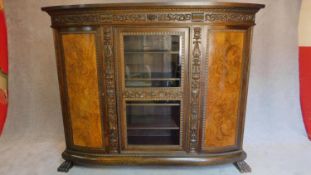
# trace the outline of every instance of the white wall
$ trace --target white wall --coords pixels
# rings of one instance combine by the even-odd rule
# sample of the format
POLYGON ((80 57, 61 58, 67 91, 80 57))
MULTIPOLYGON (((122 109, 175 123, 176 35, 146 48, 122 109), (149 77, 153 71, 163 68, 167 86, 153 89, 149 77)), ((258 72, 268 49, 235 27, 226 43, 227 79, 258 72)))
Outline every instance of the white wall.
MULTIPOLYGON (((245 142, 246 146, 258 143, 270 143, 276 140, 286 142, 293 138, 300 138, 306 135, 303 128, 299 104, 297 36, 297 27, 300 1, 286 0, 239 0, 235 2, 254 2, 266 4, 266 8, 260 11, 257 16, 257 26, 255 27, 248 99, 245 142)), ((39 9, 43 6, 66 4, 85 3, 120 2, 116 0, 69 0, 65 1, 59 0, 5 0, 6 9, 9 32, 10 66, 9 80, 10 98, 9 114, 6 127, 4 131, 4 138, 31 138, 44 137, 48 139, 63 139, 63 131, 54 51, 52 34, 49 16, 39 9)), ((121 1, 125 3, 134 1, 121 1)))

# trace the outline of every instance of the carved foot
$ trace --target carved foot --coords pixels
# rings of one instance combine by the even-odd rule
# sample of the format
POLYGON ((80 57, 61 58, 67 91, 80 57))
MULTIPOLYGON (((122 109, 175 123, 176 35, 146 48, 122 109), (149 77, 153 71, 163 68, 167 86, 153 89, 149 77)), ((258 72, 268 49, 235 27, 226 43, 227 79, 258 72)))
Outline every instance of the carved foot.
POLYGON ((234 164, 236 167, 240 172, 241 173, 250 173, 251 172, 251 168, 245 161, 241 161, 239 162, 235 162, 234 164))
POLYGON ((73 162, 71 161, 65 160, 67 161, 65 161, 58 167, 57 171, 60 172, 66 172, 66 173, 72 168, 73 164, 73 162))

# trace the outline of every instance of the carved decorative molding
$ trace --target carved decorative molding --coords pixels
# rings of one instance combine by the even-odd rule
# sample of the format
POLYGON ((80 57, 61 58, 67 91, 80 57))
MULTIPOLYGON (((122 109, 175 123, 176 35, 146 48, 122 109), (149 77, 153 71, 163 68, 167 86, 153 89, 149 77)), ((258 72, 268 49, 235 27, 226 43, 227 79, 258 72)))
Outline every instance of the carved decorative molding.
POLYGON ((108 150, 112 153, 118 153, 118 131, 117 118, 116 109, 115 82, 114 63, 112 47, 112 29, 111 27, 107 27, 105 28, 104 29, 104 56, 105 66, 106 73, 105 71, 106 88, 107 104, 108 118, 109 124, 108 122, 109 132, 110 150, 108 150))
POLYGON ((247 14, 233 13, 229 14, 225 13, 209 13, 205 14, 205 21, 212 22, 254 22, 255 18, 255 15, 253 14, 247 14))
POLYGON ((148 22, 179 22, 177 21, 184 22, 205 22, 209 23, 220 22, 233 22, 250 23, 254 23, 255 17, 254 13, 243 13, 241 12, 237 13, 227 12, 228 10, 215 9, 207 12, 197 13, 190 13, 186 12, 182 13, 135 13, 113 14, 100 14, 102 13, 94 14, 88 14, 66 15, 57 15, 53 16, 52 21, 53 25, 56 26, 82 24, 92 24, 113 23, 119 23, 148 22))
POLYGON ((120 15, 113 15, 113 19, 111 20, 116 21, 120 21, 124 22, 131 21, 146 21, 147 17, 147 15, 145 14, 124 14, 120 15))
POLYGON ((93 15, 60 15, 52 17, 52 24, 55 25, 62 25, 79 24, 83 24, 98 23, 99 21, 99 16, 95 14, 93 15))
POLYGON ((192 14, 190 13, 188 14, 159 14, 158 16, 158 20, 161 21, 191 21, 192 17, 192 14))
POLYGON ((199 108, 200 80, 200 62, 202 54, 201 51, 200 47, 201 41, 201 30, 203 30, 199 27, 195 27, 194 29, 193 27, 193 47, 191 63, 191 108, 190 129, 190 150, 191 152, 195 152, 198 142, 198 121, 199 108))
POLYGON ((168 88, 170 89, 162 88, 152 88, 148 89, 140 88, 133 88, 131 89, 127 88, 124 93, 124 97, 127 99, 134 100, 140 100, 144 99, 157 100, 163 100, 161 99, 170 100, 178 100, 182 99, 183 94, 181 89, 179 88, 168 88))
POLYGON ((112 15, 104 14, 97 14, 75 15, 54 16, 52 21, 54 25, 76 24, 95 23, 103 23, 124 22, 140 22, 157 21, 161 22, 168 21, 191 21, 192 17, 192 13, 186 14, 148 14, 142 13, 138 14, 116 14, 112 15))

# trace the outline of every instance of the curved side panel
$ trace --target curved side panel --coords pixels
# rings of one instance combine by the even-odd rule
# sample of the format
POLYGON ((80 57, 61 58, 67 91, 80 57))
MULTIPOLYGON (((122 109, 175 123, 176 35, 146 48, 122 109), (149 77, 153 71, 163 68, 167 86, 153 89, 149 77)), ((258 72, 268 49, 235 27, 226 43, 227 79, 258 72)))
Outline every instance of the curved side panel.
POLYGON ((95 33, 82 33, 72 34, 68 33, 61 36, 62 40, 65 68, 67 92, 68 96, 68 108, 71 124, 73 144, 77 146, 96 148, 102 147, 103 143, 102 139, 101 114, 99 96, 99 91, 97 70, 95 33))
POLYGON ((243 75, 243 59, 245 36, 245 31, 241 30, 211 30, 209 33, 209 50, 207 83, 205 105, 205 123, 203 124, 205 129, 203 139, 203 146, 205 150, 214 151, 232 150, 238 147, 239 125, 240 118, 239 113, 241 100, 241 94, 243 75))

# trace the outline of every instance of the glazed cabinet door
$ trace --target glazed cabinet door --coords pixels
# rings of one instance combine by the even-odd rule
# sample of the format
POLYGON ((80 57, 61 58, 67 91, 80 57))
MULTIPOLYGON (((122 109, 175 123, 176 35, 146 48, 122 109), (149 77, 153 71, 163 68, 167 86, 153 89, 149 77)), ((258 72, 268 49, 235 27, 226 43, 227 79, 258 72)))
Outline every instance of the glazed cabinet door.
POLYGON ((205 60, 206 72, 204 82, 205 86, 203 90, 204 97, 203 101, 202 144, 202 150, 210 152, 219 152, 237 150, 241 149, 244 123, 245 108, 247 92, 247 87, 249 63, 249 53, 251 29, 234 29, 222 28, 210 28, 207 33, 207 42, 208 46, 207 51, 207 59, 205 60))
POLYGON ((108 146, 106 127, 104 123, 105 117, 105 107, 103 102, 102 94, 104 93, 102 88, 104 83, 101 79, 103 71, 102 67, 103 63, 100 50, 100 39, 102 35, 100 29, 92 27, 71 27, 55 30, 55 38, 57 50, 57 61, 58 67, 60 88, 62 99, 62 106, 67 145, 68 149, 74 149, 84 151, 98 151, 105 152, 107 144, 108 146))
POLYGON ((187 103, 185 94, 187 78, 186 74, 188 53, 186 49, 188 46, 188 28, 140 28, 130 27, 128 28, 117 28, 115 32, 116 40, 116 49, 118 65, 118 89, 121 126, 121 148, 123 152, 130 151, 143 152, 172 150, 173 151, 184 151, 186 146, 185 125, 185 120, 187 119, 186 110, 187 103))

